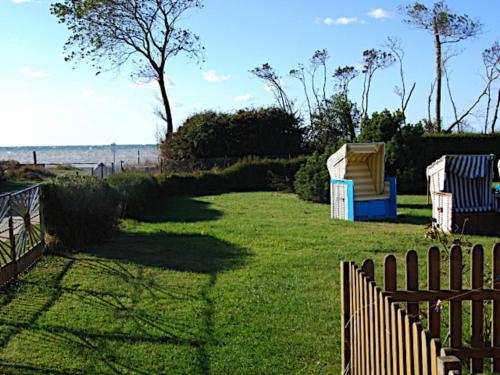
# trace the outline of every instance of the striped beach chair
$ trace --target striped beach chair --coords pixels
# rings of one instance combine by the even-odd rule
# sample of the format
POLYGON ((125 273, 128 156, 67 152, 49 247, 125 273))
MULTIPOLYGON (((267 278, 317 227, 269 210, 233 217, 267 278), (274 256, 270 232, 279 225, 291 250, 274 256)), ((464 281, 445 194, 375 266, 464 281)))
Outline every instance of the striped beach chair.
POLYGON ((345 145, 328 159, 327 164, 331 179, 330 189, 331 197, 331 218, 354 221, 371 220, 379 220, 396 217, 397 213, 396 194, 396 178, 385 178, 385 143, 351 143, 345 145))
MULTIPOLYGON (((492 230, 488 229, 497 219, 497 215, 489 215, 498 212, 498 203, 492 186, 493 182, 496 155, 445 155, 427 167, 428 190, 431 196, 433 219, 434 225, 448 233, 462 231, 473 234, 490 234, 492 230)), ((500 231, 500 222, 498 225, 500 231)))

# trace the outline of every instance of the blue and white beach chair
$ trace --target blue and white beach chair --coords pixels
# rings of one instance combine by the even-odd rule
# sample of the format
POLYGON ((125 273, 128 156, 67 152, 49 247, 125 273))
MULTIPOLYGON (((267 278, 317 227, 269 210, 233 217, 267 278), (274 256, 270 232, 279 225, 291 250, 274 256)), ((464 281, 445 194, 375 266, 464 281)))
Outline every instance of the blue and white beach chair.
POLYGON ((428 188, 432 201, 432 213, 434 224, 445 232, 463 232, 473 234, 494 234, 500 231, 500 216, 498 212, 498 204, 493 187, 493 183, 496 155, 445 155, 427 167, 428 188))
POLYGON ((328 159, 327 164, 331 179, 331 218, 354 221, 373 220, 380 220, 397 217, 396 178, 385 178, 385 143, 352 143, 345 145, 328 159))

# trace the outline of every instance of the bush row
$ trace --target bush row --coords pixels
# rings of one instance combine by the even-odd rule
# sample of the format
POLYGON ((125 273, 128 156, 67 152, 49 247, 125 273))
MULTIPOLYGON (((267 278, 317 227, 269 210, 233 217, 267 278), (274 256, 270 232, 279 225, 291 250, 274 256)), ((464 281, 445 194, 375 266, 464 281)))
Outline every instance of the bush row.
POLYGON ((177 195, 197 195, 244 191, 293 191, 294 175, 305 162, 305 157, 288 160, 270 160, 242 161, 222 171, 201 172, 189 174, 153 175, 128 173, 116 175, 104 180, 93 177, 62 177, 45 184, 43 188, 43 197, 47 231, 56 243, 70 248, 101 241, 110 235, 115 228, 119 218, 124 217, 146 220, 156 214, 155 210, 162 208, 161 201, 166 198, 177 195))
POLYGON ((234 113, 222 113, 210 111, 202 112, 189 117, 178 130, 162 142, 161 147, 162 156, 166 159, 183 160, 192 160, 214 158, 241 158, 251 155, 261 157, 270 157, 275 158, 287 156, 296 156, 302 154, 303 148, 303 130, 299 125, 299 120, 295 117, 278 108, 244 109, 234 113))

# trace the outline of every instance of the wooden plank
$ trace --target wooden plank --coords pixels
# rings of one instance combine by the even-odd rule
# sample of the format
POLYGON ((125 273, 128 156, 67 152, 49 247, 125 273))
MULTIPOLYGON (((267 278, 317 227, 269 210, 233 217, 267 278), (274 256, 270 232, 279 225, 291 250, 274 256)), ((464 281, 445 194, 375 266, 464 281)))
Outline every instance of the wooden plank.
POLYGON ((414 373, 413 370, 413 340, 412 323, 414 320, 413 316, 406 314, 404 318, 405 342, 405 346, 404 350, 406 355, 406 360, 405 375, 411 375, 414 373))
POLYGON ((419 375, 422 374, 422 343, 421 339, 422 335, 422 327, 421 323, 417 321, 412 324, 412 339, 413 345, 412 349, 413 353, 413 370, 415 375, 419 375))
MULTIPOLYGON (((450 315, 449 319, 450 333, 450 346, 454 348, 460 348, 462 345, 462 306, 460 301, 452 300, 450 302, 450 315)), ((450 253, 450 289, 460 291, 462 290, 462 264, 463 266, 462 257, 462 251, 460 246, 452 246, 450 253)))
MULTIPOLYGON (((477 349, 482 349, 484 346, 483 328, 484 312, 484 306, 482 301, 473 301, 471 305, 471 347, 477 349)), ((471 289, 483 288, 484 268, 484 248, 480 245, 475 245, 472 250, 471 257, 471 289)), ((471 359, 470 368, 472 373, 482 373, 484 368, 482 359, 471 359)))
POLYGON ((463 289, 457 290, 450 290, 442 289, 438 291, 428 291, 420 290, 415 292, 411 291, 404 291, 384 292, 384 296, 389 296, 396 302, 420 302, 431 301, 433 303, 439 299, 444 300, 467 301, 500 300, 500 295, 497 290, 484 288, 480 290, 463 289))
MULTIPOLYGON (((415 250, 410 250, 406 256, 406 276, 407 290, 418 291, 419 287, 418 272, 418 256, 415 250)), ((419 307, 418 303, 408 303, 407 308, 408 314, 418 320, 419 314, 419 307)))
POLYGON ((422 375, 430 375, 431 373, 431 365, 430 354, 431 356, 430 348, 431 334, 429 330, 423 330, 421 333, 421 343, 422 365, 422 375))
POLYGON ((405 335, 406 333, 404 327, 404 323, 406 314, 403 309, 398 309, 397 312, 398 334, 398 364, 399 370, 398 374, 405 374, 406 368, 405 343, 405 335))
POLYGON ((375 358, 375 374, 381 375, 381 335, 382 337, 381 330, 381 317, 382 319, 380 299, 381 295, 381 290, 373 284, 374 300, 374 312, 373 316, 374 324, 375 354, 374 352, 375 358))
POLYGON ((441 356, 437 358, 438 370, 438 374, 441 375, 449 375, 451 371, 453 373, 451 374, 461 374, 461 365, 460 361, 457 357, 451 356, 441 356))
POLYGON ((360 279, 362 292, 361 297, 360 316, 362 348, 361 351, 361 356, 362 374, 368 374, 369 372, 368 332, 367 310, 368 300, 367 280, 364 272, 360 272, 360 279))
POLYGON ((345 373, 350 361, 350 349, 351 345, 350 326, 350 293, 350 271, 351 263, 342 261, 340 264, 341 284, 341 326, 342 360, 342 368, 345 373))
MULTIPOLYGON (((439 249, 436 247, 431 247, 428 252, 428 268, 427 273, 428 279, 427 281, 429 290, 439 290, 441 286, 440 283, 440 259, 441 255, 439 249)), ((437 311, 435 307, 436 301, 429 301, 428 304, 428 308, 429 330, 432 338, 440 338, 440 333, 441 315, 439 311, 437 311)))
MULTIPOLYGON (((397 304, 393 303, 391 305, 391 329, 392 333, 391 338, 391 359, 392 374, 397 375, 399 370, 399 348, 398 344, 399 336, 398 313, 399 309, 397 304)), ((386 297, 387 301, 390 297, 386 297)))
POLYGON ((372 285, 372 282, 368 282, 368 314, 367 318, 369 330, 368 329, 369 335, 369 353, 370 373, 375 373, 376 366, 375 365, 375 344, 374 313, 374 304, 375 302, 374 297, 374 293, 372 285))
POLYGON ((388 297, 383 297, 382 295, 384 306, 384 314, 385 312, 384 326, 386 331, 385 334, 385 374, 392 375, 393 367, 393 353, 391 353, 392 341, 395 330, 392 325, 391 303, 391 299, 388 297))
POLYGON ((462 348, 458 349, 452 348, 448 348, 448 352, 452 355, 456 356, 463 359, 475 359, 496 358, 500 358, 500 347, 487 347, 479 349, 475 348, 462 348))
POLYGON ((385 291, 393 291, 397 290, 397 265, 395 256, 391 255, 385 256, 384 267, 384 287, 385 291))
POLYGON ((357 366, 358 338, 358 329, 357 324, 358 312, 357 301, 358 295, 357 274, 357 270, 353 263, 351 266, 350 276, 351 282, 351 315, 350 319, 351 333, 351 351, 350 370, 348 374, 352 375, 356 373, 357 366))
MULTIPOLYGON (((500 347, 500 300, 496 300, 493 302, 492 325, 492 345, 495 347, 500 347)), ((492 279, 493 289, 500 290, 500 243, 494 246, 492 252, 493 272, 492 279)), ((500 372, 500 358, 495 358, 493 361, 493 372, 500 372)))
POLYGON ((441 348, 441 344, 440 339, 436 338, 432 338, 430 344, 430 360, 431 374, 434 375, 438 375, 438 372, 437 359, 439 355, 441 348))
POLYGON ((362 326, 361 321, 362 299, 362 291, 361 278, 360 273, 358 268, 356 271, 356 286, 357 290, 356 303, 356 360, 356 369, 355 374, 362 374, 362 350, 363 346, 362 339, 362 326))
POLYGON ((379 309, 379 342, 380 348, 378 360, 380 364, 380 374, 387 374, 386 351, 386 341, 388 338, 390 332, 387 325, 386 320, 386 314, 385 301, 381 289, 377 288, 378 301, 379 309))
POLYGON ((375 279, 375 273, 374 262, 370 259, 368 259, 364 261, 362 267, 363 272, 365 272, 366 276, 370 281, 374 281, 375 279))

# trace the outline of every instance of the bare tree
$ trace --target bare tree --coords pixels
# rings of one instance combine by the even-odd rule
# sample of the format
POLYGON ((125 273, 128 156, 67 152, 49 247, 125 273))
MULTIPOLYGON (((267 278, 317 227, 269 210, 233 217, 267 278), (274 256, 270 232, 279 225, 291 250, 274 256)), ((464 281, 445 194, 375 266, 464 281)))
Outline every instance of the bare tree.
POLYGON ((310 97, 308 92, 305 72, 305 68, 304 68, 303 64, 299 64, 297 68, 290 70, 289 75, 294 78, 295 78, 300 81, 305 95, 309 118, 310 124, 313 122, 313 118, 314 112, 311 103, 310 97))
POLYGON ((120 69, 123 65, 130 61, 136 64, 134 78, 142 80, 154 80, 158 83, 163 103, 162 118, 167 122, 167 135, 173 133, 173 124, 171 108, 167 93, 165 76, 167 60, 181 53, 185 53, 190 57, 199 57, 202 49, 199 43, 199 37, 186 28, 180 27, 179 22, 184 14, 191 9, 202 7, 201 0, 111 0, 101 1, 65 0, 51 5, 51 12, 68 28, 70 35, 65 45, 66 60, 89 60, 97 70, 97 74, 104 70, 120 69))
POLYGON ((393 37, 388 37, 385 46, 393 55, 397 60, 399 67, 399 71, 401 83, 401 86, 395 86, 395 90, 396 95, 400 97, 400 109, 404 117, 406 123, 406 117, 405 113, 408 105, 416 86, 416 82, 413 83, 408 93, 407 94, 406 86, 404 70, 404 62, 405 52, 402 46, 400 39, 393 37))
POLYGON ((327 97, 326 95, 327 73, 327 61, 329 58, 328 50, 324 49, 322 50, 316 50, 310 60, 311 70, 311 75, 312 89, 318 102, 318 104, 325 101, 327 97), (316 79, 315 74, 319 68, 323 71, 322 90, 322 98, 321 102, 318 98, 317 90, 315 88, 315 83, 316 79))
MULTIPOLYGON (((465 119, 470 115, 479 104, 484 97, 488 95, 494 82, 500 78, 500 47, 496 41, 492 46, 483 52, 483 62, 486 68, 487 72, 484 89, 483 89, 475 100, 460 116, 456 116, 455 120, 447 127, 446 132, 451 132, 455 127, 460 126, 465 119)), ((498 102, 495 110, 494 119, 492 125, 492 132, 494 132, 498 111, 498 102)), ((500 91, 499 96, 500 98, 500 91)))
POLYGON ((371 85, 375 72, 381 69, 384 69, 392 65, 395 61, 394 56, 389 52, 384 51, 375 49, 372 49, 363 51, 363 68, 362 72, 364 75, 364 81, 362 97, 362 117, 367 116, 368 112, 369 96, 371 85))
POLYGON ((441 131, 442 127, 441 103, 442 93, 443 57, 442 49, 444 44, 457 43, 477 35, 482 31, 482 25, 477 21, 472 19, 466 15, 460 15, 451 13, 445 1, 438 1, 430 8, 419 2, 405 6, 402 10, 407 17, 404 22, 430 32, 434 37, 434 44, 436 59, 436 86, 435 107, 436 127, 437 131, 441 131))
POLYGON ((278 106, 286 112, 293 115, 295 114, 293 101, 289 99, 282 85, 282 79, 270 64, 266 63, 261 67, 257 67, 251 70, 250 69, 250 73, 263 80, 273 93, 278 104, 278 106))
MULTIPOLYGON (((483 53, 483 62, 485 67, 486 73, 486 81, 492 81, 495 75, 498 75, 500 72, 500 45, 497 40, 490 48, 486 49, 483 53)), ((495 107, 493 114, 493 119, 491 125, 491 132, 494 133, 496 124, 498 118, 498 114, 500 105, 500 86, 497 93, 497 99, 495 107)), ((486 113, 485 132, 487 132, 489 113, 490 113, 491 97, 491 85, 489 85, 487 94, 488 98, 486 113)))
POLYGON ((359 75, 359 71, 358 71, 352 66, 345 66, 343 67, 339 67, 334 71, 333 77, 336 81, 336 86, 340 93, 347 97, 349 92, 349 86, 352 81, 359 75))

